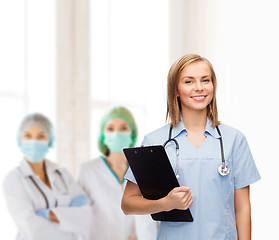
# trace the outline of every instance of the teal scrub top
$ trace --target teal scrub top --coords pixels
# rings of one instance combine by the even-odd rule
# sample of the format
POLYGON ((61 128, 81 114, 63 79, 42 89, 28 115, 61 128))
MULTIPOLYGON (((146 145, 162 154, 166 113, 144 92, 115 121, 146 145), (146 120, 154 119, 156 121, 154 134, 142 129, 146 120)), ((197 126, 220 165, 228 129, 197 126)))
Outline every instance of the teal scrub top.
MULTIPOLYGON (((207 118, 205 133, 206 139, 198 149, 192 145, 186 136, 187 131, 182 120, 173 128, 171 137, 177 140, 180 145, 178 179, 180 186, 189 186, 191 189, 193 204, 189 207, 195 221, 191 222, 161 222, 157 236, 157 240, 238 240, 237 234, 234 207, 234 190, 243 188, 261 179, 254 161, 249 147, 245 137, 240 131, 224 124, 220 124, 219 127, 222 137, 226 164, 232 169, 228 176, 220 176, 218 169, 222 162, 220 143, 220 136, 215 128, 211 126, 211 121, 207 118)), ((145 136, 142 145, 146 146, 155 145, 162 145, 169 138, 169 131, 170 123, 163 127, 145 136)), ((174 171, 175 170, 176 158, 176 144, 172 141, 167 144, 165 148, 174 171)), ((136 182, 130 168, 124 177, 135 184, 136 182)))

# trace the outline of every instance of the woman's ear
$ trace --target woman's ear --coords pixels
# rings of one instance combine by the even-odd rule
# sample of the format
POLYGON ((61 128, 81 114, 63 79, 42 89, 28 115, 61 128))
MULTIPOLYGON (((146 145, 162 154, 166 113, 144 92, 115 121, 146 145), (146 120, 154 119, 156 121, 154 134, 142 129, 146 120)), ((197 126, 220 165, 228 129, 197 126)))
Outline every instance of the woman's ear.
POLYGON ((176 97, 180 97, 179 96, 178 88, 176 88, 176 94, 175 92, 176 96, 176 97))

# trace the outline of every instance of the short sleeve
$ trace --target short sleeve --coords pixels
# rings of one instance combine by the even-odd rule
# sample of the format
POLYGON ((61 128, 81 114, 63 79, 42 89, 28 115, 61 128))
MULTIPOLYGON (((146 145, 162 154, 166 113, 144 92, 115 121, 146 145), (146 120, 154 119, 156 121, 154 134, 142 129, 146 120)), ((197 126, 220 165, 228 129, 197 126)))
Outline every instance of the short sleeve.
POLYGON ((261 178, 255 163, 251 152, 247 141, 245 137, 242 133, 239 133, 236 138, 235 143, 233 148, 233 152, 232 157, 233 157, 233 161, 232 166, 233 164, 234 182, 234 189, 238 189, 243 188, 254 183, 259 180, 261 178))
MULTIPOLYGON (((134 183, 137 184, 136 180, 134 176, 130 167, 129 167, 124 177, 125 179, 134 183)), ((150 145, 146 137, 145 136, 141 145, 142 146, 148 146, 150 145)))

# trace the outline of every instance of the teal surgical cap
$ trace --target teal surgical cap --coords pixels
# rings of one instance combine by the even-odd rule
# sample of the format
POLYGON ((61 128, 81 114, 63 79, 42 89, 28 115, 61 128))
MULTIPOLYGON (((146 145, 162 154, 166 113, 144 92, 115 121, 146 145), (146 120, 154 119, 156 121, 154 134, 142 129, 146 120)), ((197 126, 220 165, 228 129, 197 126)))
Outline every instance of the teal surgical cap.
POLYGON ((101 122, 100 131, 98 139, 98 147, 101 152, 106 156, 110 155, 109 154, 109 150, 108 148, 104 143, 104 134, 105 128, 110 119, 115 118, 115 117, 123 119, 128 125, 131 130, 131 143, 129 147, 133 147, 135 146, 138 134, 137 131, 137 127, 133 116, 131 112, 126 108, 122 106, 116 106, 108 111, 103 117, 102 121, 101 122))
POLYGON ((18 144, 20 147, 21 143, 21 137, 24 131, 30 128, 38 128, 45 132, 48 136, 49 140, 49 147, 53 147, 54 137, 54 131, 53 126, 49 119, 45 116, 39 113, 33 113, 26 116, 25 116, 20 125, 18 130, 17 135, 18 144))

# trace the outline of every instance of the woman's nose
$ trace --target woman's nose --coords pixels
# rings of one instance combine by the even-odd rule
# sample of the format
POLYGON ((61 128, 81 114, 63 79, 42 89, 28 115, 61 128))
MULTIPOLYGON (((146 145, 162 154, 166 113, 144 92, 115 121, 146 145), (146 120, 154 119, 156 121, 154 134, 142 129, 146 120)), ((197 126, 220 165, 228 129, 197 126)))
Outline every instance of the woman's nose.
POLYGON ((203 90, 203 86, 201 82, 197 81, 195 85, 195 90, 198 91, 202 91, 203 90))

